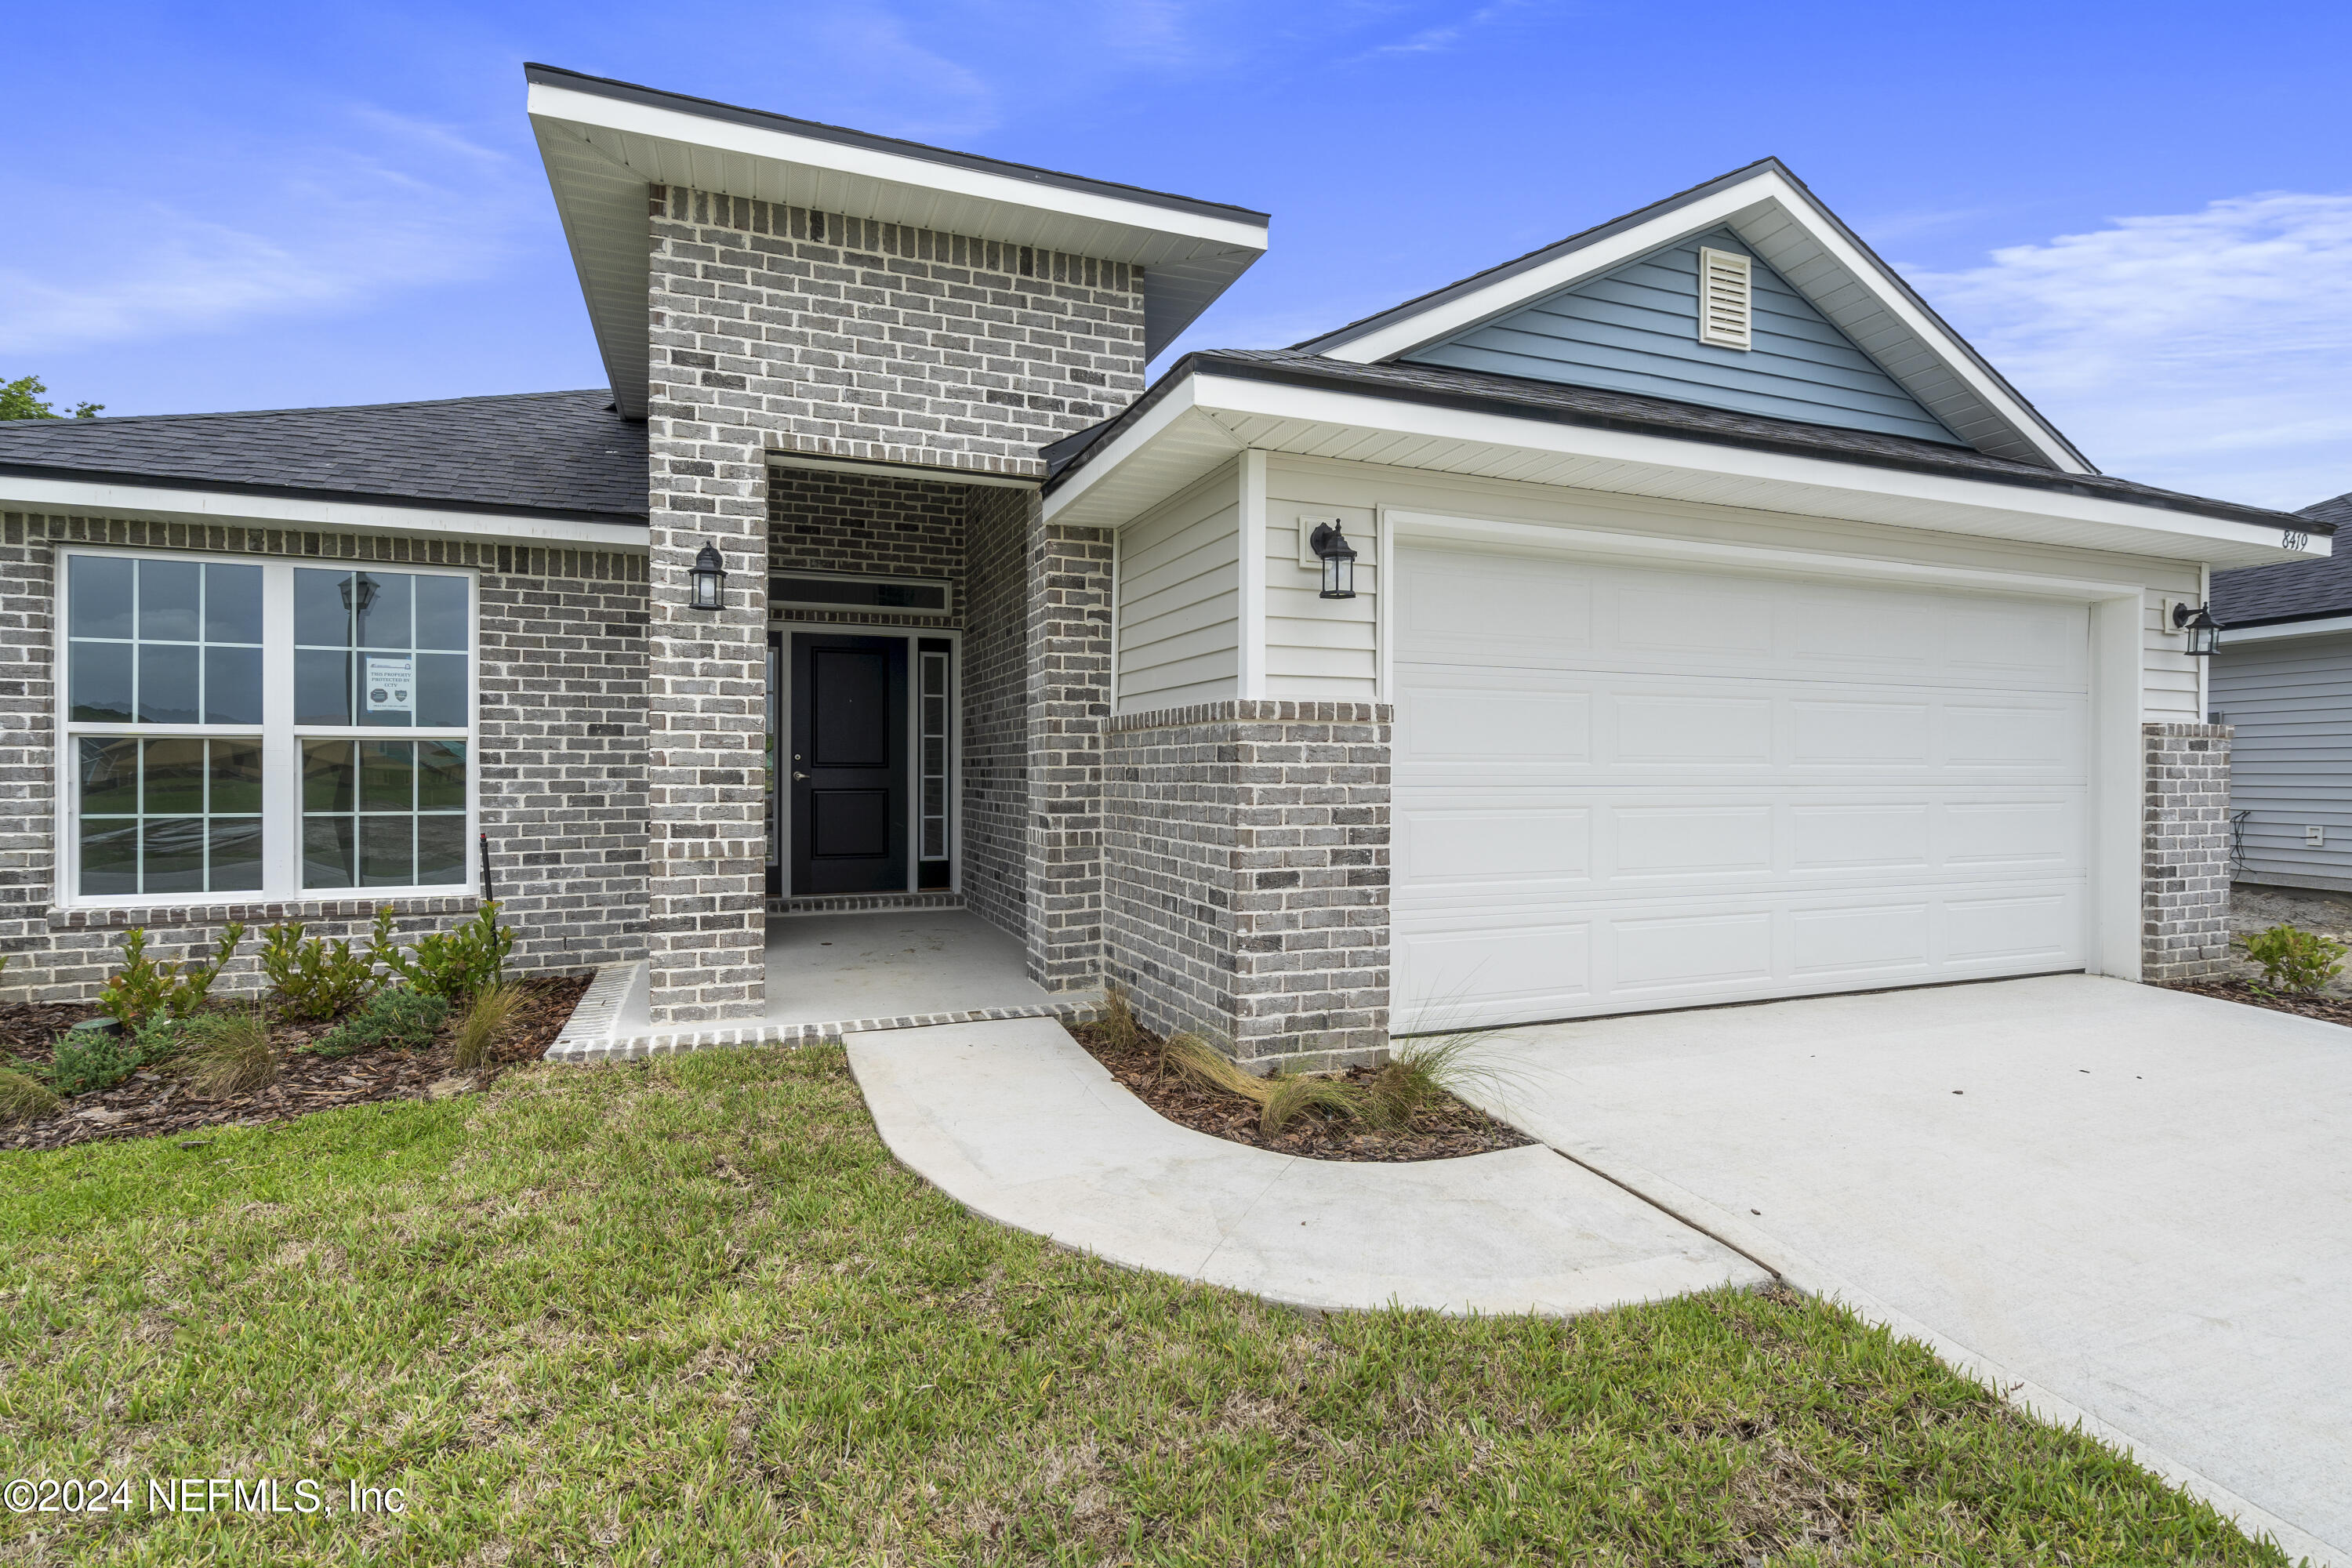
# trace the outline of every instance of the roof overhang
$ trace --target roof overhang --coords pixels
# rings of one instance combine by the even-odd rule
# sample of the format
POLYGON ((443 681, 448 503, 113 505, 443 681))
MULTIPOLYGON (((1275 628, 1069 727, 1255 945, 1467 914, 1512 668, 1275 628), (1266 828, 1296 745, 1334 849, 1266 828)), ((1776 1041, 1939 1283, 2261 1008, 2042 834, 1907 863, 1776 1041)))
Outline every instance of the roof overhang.
POLYGON ((2303 550, 2289 549, 2281 528, 2095 496, 1403 400, 1212 372, 1183 375, 1048 489, 1046 520, 1071 525, 1117 528, 1246 449, 1544 485, 2233 566, 2329 553, 2328 536, 2314 532, 2303 550))
POLYGON ((642 552, 648 548, 647 529, 642 524, 455 508, 432 502, 348 497, 278 489, 182 487, 131 480, 0 472, 0 510, 354 533, 642 552))
POLYGON ((1364 363, 1394 359, 1693 236, 1727 226, 1959 437, 1980 451, 2073 473, 2097 471, 2073 446, 1777 160, 1767 160, 1297 347, 1306 351, 1364 363))
POLYGON ((2221 632, 2220 644, 2224 648, 2252 642, 2266 642, 2294 638, 2352 634, 2352 614, 2337 613, 2297 620, 2265 623, 2249 626, 2224 625, 2221 632))
POLYGON ((533 65, 527 68, 529 110, 617 404, 631 417, 645 416, 648 336, 649 244, 646 186, 669 184, 1139 265, 1145 268, 1146 355, 1156 355, 1265 251, 1269 218, 1254 211, 996 161, 533 65))

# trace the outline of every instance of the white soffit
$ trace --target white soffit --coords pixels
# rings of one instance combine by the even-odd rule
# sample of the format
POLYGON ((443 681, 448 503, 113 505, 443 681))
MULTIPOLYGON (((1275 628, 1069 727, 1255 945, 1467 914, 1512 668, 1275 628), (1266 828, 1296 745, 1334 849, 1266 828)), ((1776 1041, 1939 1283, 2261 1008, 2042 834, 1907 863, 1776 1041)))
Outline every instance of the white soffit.
POLYGON ((2056 490, 1438 406, 1213 374, 1188 376, 1045 499, 1045 518, 1067 525, 1117 528, 1246 448, 1403 468, 2210 563, 2220 568, 2329 554, 2329 538, 2315 533, 2304 552, 2287 550, 2280 529, 2056 490))
POLYGON ((1250 210, 1058 174, 532 66, 527 104, 617 402, 632 418, 644 416, 649 279, 647 185, 674 185, 1142 266, 1145 269, 1146 357, 1163 349, 1265 250, 1268 218, 1250 210))
POLYGON ((1769 160, 1677 197, 1302 345, 1304 349, 1357 363, 1391 360, 1695 235, 1727 226, 1957 435, 1983 452, 2073 473, 2095 472, 2088 462, 1777 162, 1769 160))

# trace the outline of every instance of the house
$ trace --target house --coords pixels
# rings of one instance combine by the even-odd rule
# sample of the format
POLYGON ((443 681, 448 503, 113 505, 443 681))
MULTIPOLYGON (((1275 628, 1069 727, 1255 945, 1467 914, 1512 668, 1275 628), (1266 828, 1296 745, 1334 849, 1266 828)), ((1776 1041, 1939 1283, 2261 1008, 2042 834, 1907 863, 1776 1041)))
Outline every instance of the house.
MULTIPOLYGON (((2352 891, 2352 556, 2217 572, 2212 582, 2212 616, 2224 629, 2212 659, 2210 720, 2234 731, 2231 788, 2233 863, 2236 879, 2254 884, 2352 891)), ((2314 504, 2299 512, 2316 530, 2352 521, 2352 493, 2314 504)))
POLYGON ((610 386, 382 407, 29 424, 0 431, 12 823, 1 935, 20 994, 87 995, 128 924, 182 952, 238 918, 354 932, 385 901, 414 929, 499 899, 527 969, 647 960, 649 1017, 683 1029, 760 1012, 766 921, 793 910, 957 903, 1017 938, 1049 991, 1123 986, 1150 1024, 1202 1027, 1253 1064, 1366 1060, 1399 1032, 2078 969, 2148 979, 2199 973, 2224 951, 2226 742, 2172 610, 2203 604, 2209 572, 2327 553, 2332 523, 2105 477, 1780 163, 1768 159, 1287 350, 1189 353, 1147 386, 1146 364, 1265 251, 1265 215, 532 66, 528 102, 610 386))

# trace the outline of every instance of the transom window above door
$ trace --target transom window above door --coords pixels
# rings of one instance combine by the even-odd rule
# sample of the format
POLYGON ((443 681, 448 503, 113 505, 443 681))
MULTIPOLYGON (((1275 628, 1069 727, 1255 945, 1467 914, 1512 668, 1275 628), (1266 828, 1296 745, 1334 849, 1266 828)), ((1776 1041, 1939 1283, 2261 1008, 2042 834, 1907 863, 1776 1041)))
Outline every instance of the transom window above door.
POLYGON ((71 550, 61 552, 59 885, 62 902, 194 902, 228 892, 290 900, 343 889, 445 894, 471 886, 476 607, 471 573, 433 568, 386 569, 71 550))

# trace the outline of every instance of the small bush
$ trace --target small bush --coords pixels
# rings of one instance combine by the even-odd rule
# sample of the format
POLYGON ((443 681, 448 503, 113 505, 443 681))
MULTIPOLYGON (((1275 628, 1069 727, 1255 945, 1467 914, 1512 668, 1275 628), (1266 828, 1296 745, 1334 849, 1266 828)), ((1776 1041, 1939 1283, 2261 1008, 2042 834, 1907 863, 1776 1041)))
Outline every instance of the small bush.
POLYGON ((98 1004, 98 1009, 119 1021, 127 1029, 135 1029, 155 1016, 184 1019, 207 999, 211 987, 247 929, 242 922, 231 922, 224 931, 210 963, 157 963, 145 955, 146 936, 142 927, 130 927, 123 935, 123 964, 107 982, 98 1004))
POLYGON ((54 1113, 61 1103, 58 1095, 37 1079, 24 1072, 0 1068, 0 1125, 29 1120, 54 1113))
POLYGON ((58 1037, 47 1074, 51 1086, 59 1093, 71 1095, 110 1087, 123 1080, 142 1064, 137 1040, 128 1034, 104 1033, 93 1030, 72 1030, 58 1037))
POLYGON ((500 984, 479 990, 457 1028, 453 1047, 453 1066, 460 1070, 471 1070, 488 1064, 491 1051, 521 1002, 521 993, 515 985, 500 984))
POLYGON ((2293 993, 2311 993, 2322 988, 2344 969, 2347 944, 2284 922, 2242 941, 2246 952, 2263 968, 2264 981, 2269 986, 2293 993))
POLYGON ((474 918, 445 933, 431 933, 418 938, 412 952, 404 953, 389 941, 390 909, 380 911, 371 954, 414 988, 454 1003, 463 1002, 502 979, 503 960, 511 947, 514 932, 496 923, 497 901, 484 903, 474 918))
POLYGON ((184 1025, 185 1077, 191 1089, 207 1099, 250 1093, 277 1080, 279 1063, 271 1045, 267 1022, 257 1009, 240 1008, 233 1011, 199 1015, 184 1025))
MULTIPOLYGON (((265 929, 260 963, 287 1017, 299 1020, 321 1020, 336 1017, 377 988, 374 960, 353 952, 349 940, 307 937, 302 922, 291 922, 265 929)), ((376 916, 379 939, 388 939, 390 910, 386 908, 376 916)))
POLYGON ((317 1054, 332 1057, 348 1056, 362 1050, 384 1047, 405 1049, 427 1045, 447 1016, 450 1005, 441 996, 405 986, 393 986, 378 991, 339 1026, 306 1048, 317 1054))

